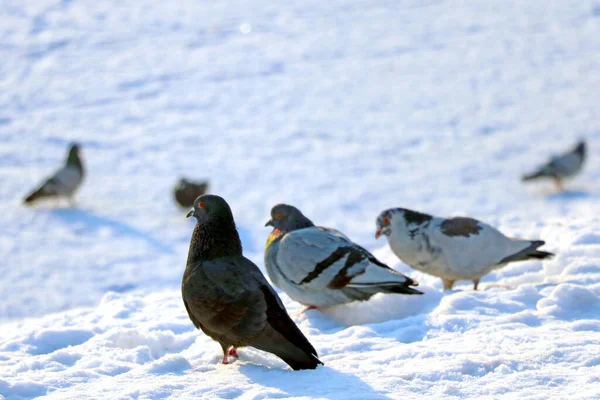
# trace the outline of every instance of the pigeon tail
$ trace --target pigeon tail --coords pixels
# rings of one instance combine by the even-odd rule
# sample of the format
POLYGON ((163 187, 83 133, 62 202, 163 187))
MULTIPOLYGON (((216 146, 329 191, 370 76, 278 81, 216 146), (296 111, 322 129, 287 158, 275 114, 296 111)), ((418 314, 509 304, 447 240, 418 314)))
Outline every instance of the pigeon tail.
POLYGON ((36 190, 24 199, 24 204, 30 204, 37 200, 37 199, 49 196, 50 194, 46 192, 44 186, 43 186, 36 190))
POLYGON ((324 364, 317 358, 317 352, 279 303, 278 299, 272 290, 266 286, 262 286, 261 289, 265 297, 267 305, 267 326, 265 330, 266 334, 258 337, 248 344, 254 347, 275 354, 295 370, 304 369, 314 369, 320 364, 324 364))
POLYGON ((528 181, 533 180, 544 177, 545 177, 549 176, 542 171, 538 171, 530 174, 527 174, 522 177, 522 181, 528 181))
POLYGON ((324 365, 319 359, 313 356, 305 360, 301 360, 286 358, 281 357, 284 362, 285 362, 294 370, 316 369, 318 365, 324 365))
POLYGON ((545 259, 550 258, 554 256, 554 254, 546 251, 537 250, 537 248, 545 244, 545 242, 541 240, 530 241, 530 246, 516 253, 501 260, 498 264, 504 264, 509 262, 518 261, 523 261, 533 259, 545 259))
MULTIPOLYGON (((315 369, 319 364, 323 364, 317 357, 315 349, 308 341, 291 320, 288 315, 289 320, 280 322, 277 327, 270 326, 265 329, 266 335, 262 335, 248 342, 248 345, 273 354, 280 358, 290 366, 293 370, 310 369, 315 369)), ((283 317, 280 314, 278 318, 283 317)))
POLYGON ((536 250, 536 251, 530 254, 529 255, 528 259, 545 259, 554 257, 555 254, 550 252, 536 250))

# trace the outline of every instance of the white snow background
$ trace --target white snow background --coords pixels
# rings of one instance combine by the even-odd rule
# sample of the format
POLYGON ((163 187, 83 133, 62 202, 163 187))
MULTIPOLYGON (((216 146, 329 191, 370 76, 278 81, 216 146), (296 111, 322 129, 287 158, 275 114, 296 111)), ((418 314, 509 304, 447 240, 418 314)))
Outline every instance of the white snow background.
POLYGON ((600 4, 596 1, 496 0, 465 2, 444 0, 304 1, 237 1, 1 0, 0 13, 0 398, 147 399, 260 399, 271 398, 326 399, 501 398, 509 399, 600 398, 600 4), (263 269, 262 250, 269 230, 263 226, 274 203, 285 202, 296 205, 317 224, 338 228, 389 264, 419 280, 425 296, 388 295, 322 312, 300 313, 300 305, 281 295, 293 318, 314 345, 325 365, 313 371, 292 371, 276 357, 250 348, 240 349, 240 360, 222 366, 220 346, 193 328, 182 304, 179 288, 193 224, 173 202, 170 190, 180 175, 211 179, 212 192, 223 196, 232 207, 247 255, 263 269), (415 272, 397 260, 383 240, 374 240, 375 218, 382 209, 400 206, 443 216, 468 215, 493 224, 509 235, 547 241, 543 249, 558 254, 552 261, 515 263, 484 278, 479 292, 463 281, 452 292, 442 293, 440 280, 415 272), (80 141, 88 174, 74 208, 49 204, 30 209, 20 205, 24 195, 63 162, 69 141, 80 141), (557 152, 570 148, 580 137, 589 141, 589 157, 583 173, 557 195, 549 182, 524 186, 518 178, 557 152))

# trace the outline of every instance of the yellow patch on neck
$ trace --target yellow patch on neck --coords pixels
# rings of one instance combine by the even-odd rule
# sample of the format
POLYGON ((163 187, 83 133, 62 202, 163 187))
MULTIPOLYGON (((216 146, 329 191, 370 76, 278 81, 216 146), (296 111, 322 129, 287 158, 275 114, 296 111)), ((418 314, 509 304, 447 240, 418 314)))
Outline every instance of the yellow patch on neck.
POLYGON ((274 229, 271 233, 267 239, 266 248, 268 249, 272 243, 283 235, 284 233, 283 231, 278 229, 274 229))

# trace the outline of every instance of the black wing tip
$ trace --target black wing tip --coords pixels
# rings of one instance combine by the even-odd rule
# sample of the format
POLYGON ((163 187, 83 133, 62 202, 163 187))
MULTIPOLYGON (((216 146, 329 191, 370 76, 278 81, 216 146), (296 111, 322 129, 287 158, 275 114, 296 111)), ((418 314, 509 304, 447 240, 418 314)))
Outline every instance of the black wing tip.
POLYGON ((314 353, 310 354, 310 355, 316 363, 318 365, 324 365, 324 363, 319 359, 317 354, 315 353, 314 353))
POLYGON ((407 280, 405 284, 408 286, 419 286, 419 282, 409 277, 406 277, 407 280))
POLYGON ((40 188, 31 193, 26 197, 24 198, 23 203, 24 204, 29 205, 37 200, 42 197, 46 197, 44 195, 43 188, 40 188))
POLYGON ((288 364, 292 369, 296 371, 301 370, 312 370, 316 369, 320 365, 325 365, 322 361, 317 358, 315 354, 310 354, 308 360, 300 360, 285 358, 281 359, 288 364))
POLYGON ((383 283, 373 284, 364 284, 360 285, 358 284, 354 284, 350 287, 358 288, 360 287, 367 288, 371 288, 375 289, 379 292, 384 293, 405 294, 410 295, 421 295, 425 293, 415 289, 410 285, 415 286, 419 283, 413 284, 406 282, 400 284, 396 283, 391 283, 387 284, 383 283))
POLYGON ((406 277, 406 281, 403 284, 395 286, 391 289, 395 290, 392 292, 394 293, 412 295, 423 295, 424 293, 420 291, 413 288, 419 285, 419 282, 409 277, 406 277))
POLYGON ((411 277, 406 276, 406 281, 402 284, 408 289, 413 290, 419 293, 415 293, 417 294, 423 294, 423 293, 412 288, 413 287, 419 286, 419 282, 414 279, 410 278, 411 277))
POLYGON ((537 249, 545 244, 545 241, 541 240, 537 240, 532 242, 532 244, 536 250, 531 254, 532 257, 540 259, 544 259, 553 258, 555 255, 555 253, 545 251, 541 250, 537 250, 537 249))
POLYGON ((543 251, 537 250, 531 254, 530 257, 537 259, 550 259, 556 256, 555 255, 554 253, 543 251))
POLYGON ((525 182, 537 179, 542 177, 543 175, 543 174, 539 172, 535 172, 537 173, 527 174, 522 176, 521 180, 524 182, 525 182))
POLYGON ((399 286, 401 287, 397 287, 389 288, 389 292, 397 294, 416 295, 422 295, 425 293, 411 287, 405 286, 399 286))

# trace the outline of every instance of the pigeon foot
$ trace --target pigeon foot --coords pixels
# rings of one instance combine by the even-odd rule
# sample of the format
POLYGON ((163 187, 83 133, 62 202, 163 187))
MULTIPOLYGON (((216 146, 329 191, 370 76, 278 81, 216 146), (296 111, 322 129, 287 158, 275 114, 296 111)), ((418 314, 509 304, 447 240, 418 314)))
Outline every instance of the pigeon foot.
POLYGON ((227 358, 228 354, 226 351, 223 356, 223 360, 222 358, 221 364, 225 365, 229 364, 228 360, 227 358))

